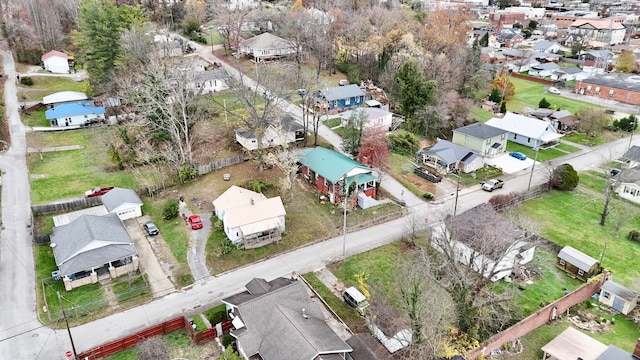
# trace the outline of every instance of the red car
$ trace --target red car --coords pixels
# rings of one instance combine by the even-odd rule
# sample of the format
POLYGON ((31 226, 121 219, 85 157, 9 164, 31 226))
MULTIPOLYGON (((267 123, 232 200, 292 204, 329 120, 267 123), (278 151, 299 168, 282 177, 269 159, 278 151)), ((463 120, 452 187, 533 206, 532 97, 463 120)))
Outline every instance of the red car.
POLYGON ((191 215, 188 217, 188 221, 192 229, 201 229, 203 226, 201 219, 199 215, 193 214, 195 215, 191 215))
POLYGON ((93 197, 102 196, 115 187, 111 186, 110 187, 106 187, 100 188, 102 187, 96 187, 92 189, 85 192, 85 196, 88 197, 93 197))

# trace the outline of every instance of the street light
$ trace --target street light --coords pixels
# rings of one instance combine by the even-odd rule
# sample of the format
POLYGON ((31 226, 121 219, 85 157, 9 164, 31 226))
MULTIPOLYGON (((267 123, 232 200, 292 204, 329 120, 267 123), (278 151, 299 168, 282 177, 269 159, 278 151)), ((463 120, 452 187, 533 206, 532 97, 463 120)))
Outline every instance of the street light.
POLYGON ((530 189, 531 184, 536 162, 537 162, 538 154, 539 150, 539 146, 536 146, 535 149, 536 150, 534 162, 532 166, 531 172, 528 185, 527 191, 531 190, 530 189))

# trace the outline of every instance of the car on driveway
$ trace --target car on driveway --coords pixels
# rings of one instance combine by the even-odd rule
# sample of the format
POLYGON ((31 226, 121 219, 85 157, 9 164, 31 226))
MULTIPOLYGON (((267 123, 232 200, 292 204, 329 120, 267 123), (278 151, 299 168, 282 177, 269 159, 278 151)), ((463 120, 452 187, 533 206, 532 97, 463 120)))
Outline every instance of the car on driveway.
POLYGON ((550 87, 548 90, 549 93, 559 95, 561 94, 560 90, 554 87, 550 87))
POLYGON ((114 186, 110 186, 108 187, 96 187, 92 189, 85 192, 85 196, 88 197, 94 197, 101 196, 105 194, 114 188, 114 186))
POLYGON ((147 235, 151 236, 156 235, 159 233, 159 229, 157 227, 153 222, 150 221, 143 224, 143 228, 147 234, 147 235))
POLYGON ((483 190, 491 192, 496 189, 502 188, 504 184, 504 181, 499 179, 492 179, 482 183, 481 184, 483 190))
POLYGON ((188 221, 192 229, 197 230, 195 229, 200 229, 204 226, 203 225, 202 221, 199 215, 195 214, 194 215, 190 215, 188 218, 188 221))
POLYGON ((510 152, 509 155, 510 156, 523 161, 527 159, 527 156, 524 154, 520 152, 510 152))

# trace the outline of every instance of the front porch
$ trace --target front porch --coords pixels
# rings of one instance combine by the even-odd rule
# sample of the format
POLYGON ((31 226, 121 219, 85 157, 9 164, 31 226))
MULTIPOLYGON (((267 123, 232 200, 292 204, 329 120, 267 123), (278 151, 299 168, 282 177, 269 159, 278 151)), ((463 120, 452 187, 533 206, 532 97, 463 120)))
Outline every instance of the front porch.
POLYGON ((110 278, 112 279, 139 269, 139 258, 135 255, 124 259, 109 262, 100 267, 95 268, 95 267, 90 270, 83 271, 68 275, 65 275, 62 279, 67 292, 84 285, 96 283, 102 280, 110 278))
POLYGON ((280 230, 276 228, 266 231, 256 234, 252 234, 243 238, 237 245, 238 249, 250 249, 262 247, 274 243, 278 243, 282 238, 282 234, 280 230))

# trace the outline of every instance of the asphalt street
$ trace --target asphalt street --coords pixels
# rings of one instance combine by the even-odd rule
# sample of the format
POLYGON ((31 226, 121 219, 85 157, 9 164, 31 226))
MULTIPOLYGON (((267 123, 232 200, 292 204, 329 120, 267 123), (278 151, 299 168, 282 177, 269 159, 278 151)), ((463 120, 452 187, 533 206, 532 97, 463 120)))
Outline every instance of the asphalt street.
MULTIPOLYGON (((455 194, 434 203, 426 203, 406 190, 390 176, 385 176, 382 186, 393 195, 405 200, 410 211, 406 217, 334 238, 222 274, 203 278, 194 285, 148 303, 71 329, 76 348, 80 352, 132 333, 176 315, 190 315, 214 305, 222 298, 243 290, 246 283, 254 277, 269 279, 290 274, 294 271, 304 273, 321 268, 329 262, 383 245, 400 238, 412 222, 427 226, 453 211, 455 194)), ((52 331, 38 322, 35 311, 35 277, 31 250, 29 182, 25 159, 24 127, 19 118, 15 83, 9 80, 5 86, 5 99, 12 137, 12 148, 0 157, 0 167, 4 173, 2 191, 2 216, 5 228, 0 232, 0 282, 4 285, 0 295, 0 357, 10 359, 65 359, 64 353, 72 348, 65 330, 52 331)), ((543 183, 547 166, 569 161, 579 172, 594 167, 608 156, 620 156, 627 148, 630 140, 622 139, 596 148, 585 149, 548 164, 537 165, 532 180, 532 186, 543 183)), ((494 194, 481 191, 478 185, 459 191, 457 211, 461 212, 486 201, 494 194)), ((507 191, 525 191, 528 186, 530 169, 505 177, 507 191)), ((15 77, 13 61, 8 53, 2 53, 6 75, 15 77)), ((320 128, 319 133, 333 143, 340 140, 327 128, 320 128)), ((282 102, 285 108, 300 118, 301 109, 293 104, 282 102)), ((199 49, 208 61, 219 61, 210 52, 210 48, 199 49)), ((239 76, 238 71, 223 63, 225 68, 233 75, 239 76)), ((255 86, 254 81, 244 76, 246 86, 255 86)))

